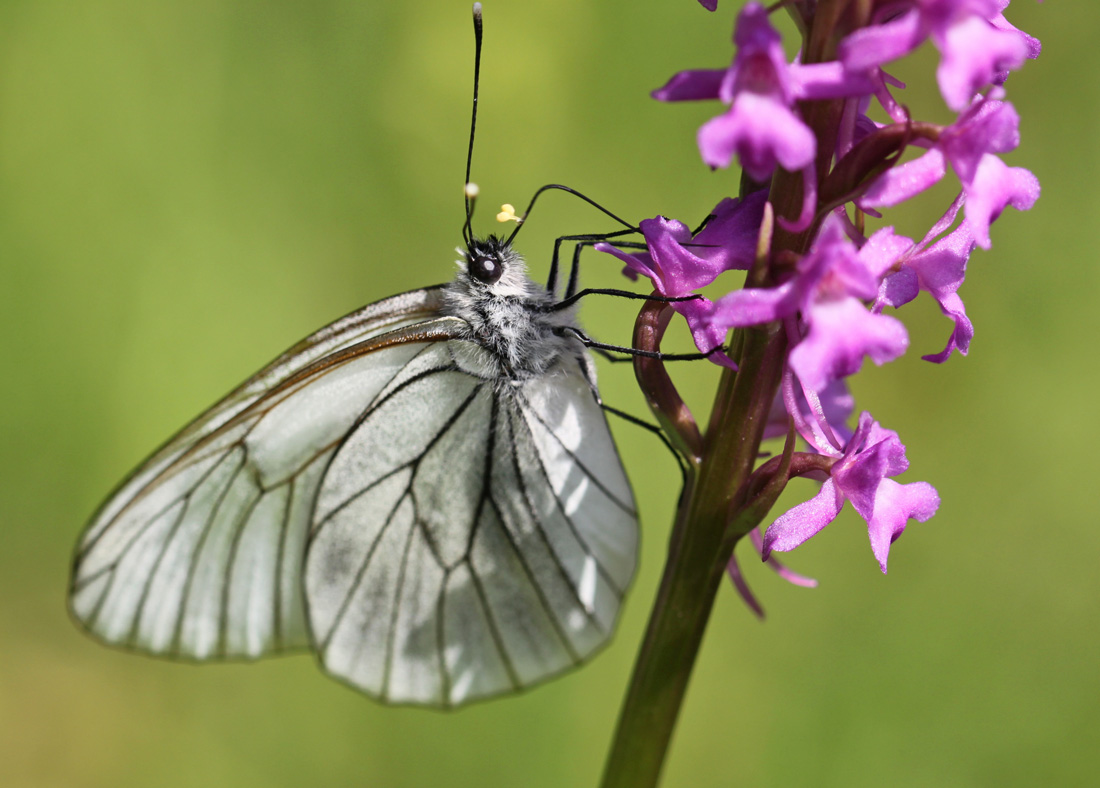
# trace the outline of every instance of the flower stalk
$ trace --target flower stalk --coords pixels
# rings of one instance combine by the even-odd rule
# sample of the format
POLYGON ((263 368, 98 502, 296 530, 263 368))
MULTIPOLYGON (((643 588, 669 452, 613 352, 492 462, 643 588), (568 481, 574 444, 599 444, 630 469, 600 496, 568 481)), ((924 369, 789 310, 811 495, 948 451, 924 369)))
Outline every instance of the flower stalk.
MULTIPOLYGON (((757 525, 738 518, 770 408, 781 379, 786 338, 779 325, 746 331, 738 363, 740 371, 724 370, 719 389, 728 395, 720 398, 704 440, 696 474, 692 474, 683 495, 670 541, 669 556, 623 707, 605 772, 602 788, 637 788, 657 783, 718 588, 737 540, 757 525), (742 532, 732 534, 726 526, 735 521, 742 532)), ((639 359, 637 374, 644 389, 661 361, 639 359)), ((661 332, 646 332, 644 336, 654 343, 647 349, 658 350, 661 332)), ((636 326, 644 326, 648 315, 644 309, 636 326)))

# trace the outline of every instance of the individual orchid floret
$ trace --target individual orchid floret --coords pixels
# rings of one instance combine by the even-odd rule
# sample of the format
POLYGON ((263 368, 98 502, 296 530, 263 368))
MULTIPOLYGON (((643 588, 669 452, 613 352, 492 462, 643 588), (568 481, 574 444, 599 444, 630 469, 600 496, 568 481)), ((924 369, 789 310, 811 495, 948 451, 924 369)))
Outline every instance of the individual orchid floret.
POLYGON ((860 417, 859 425, 816 496, 790 510, 775 520, 765 533, 762 554, 765 559, 774 551, 789 551, 811 538, 837 517, 845 501, 849 501, 867 523, 872 551, 883 572, 887 572, 887 559, 890 546, 904 531, 909 519, 925 522, 934 515, 939 505, 939 493, 927 482, 901 484, 890 480, 908 469, 904 446, 895 432, 882 427, 865 411, 860 417))
POLYGON ((778 32, 770 24, 767 11, 759 2, 751 2, 740 12, 733 37, 737 50, 731 67, 723 70, 692 70, 680 72, 652 96, 663 101, 719 99, 730 107, 727 112, 706 122, 698 131, 697 142, 704 162, 714 168, 728 167, 736 155, 744 171, 757 182, 765 182, 778 166, 803 175, 803 197, 801 211, 794 220, 779 216, 778 225, 792 231, 803 231, 813 220, 817 191, 816 174, 813 163, 817 154, 816 138, 794 109, 795 101, 864 97, 877 92, 884 79, 882 75, 848 72, 838 61, 808 64, 787 63, 778 32))
POLYGON ((882 271, 884 275, 872 312, 880 312, 886 305, 896 308, 912 301, 922 289, 934 297, 943 313, 954 322, 954 328, 943 351, 922 357, 926 360, 941 364, 956 350, 966 356, 974 332, 963 303, 957 292, 964 279, 968 259, 975 246, 970 226, 964 222, 949 234, 934 240, 952 222, 957 211, 957 202, 920 243, 894 233, 892 227, 883 228, 873 235, 860 251, 860 255, 871 267, 882 271))
POLYGON ((712 167, 727 167, 736 152, 745 171, 756 180, 763 181, 772 173, 777 163, 791 171, 801 170, 813 161, 816 151, 815 136, 792 109, 795 98, 779 34, 770 24, 766 10, 761 4, 753 2, 747 5, 739 15, 734 35, 737 52, 733 65, 724 75, 717 96, 731 108, 728 112, 703 124, 697 136, 703 160, 712 167))
POLYGON ((942 55, 937 74, 940 90, 948 106, 957 111, 967 106, 976 93, 988 86, 1003 84, 1009 70, 1018 69, 1026 59, 1037 57, 1039 53, 1038 41, 1016 29, 1004 19, 1002 12, 1009 0, 911 0, 907 3, 893 3, 883 10, 890 18, 852 33, 840 45, 838 54, 847 69, 858 73, 868 71, 912 52, 926 39, 931 39, 942 55), (898 15, 898 9, 909 7, 898 15))
MULTIPOLYGON (((646 242, 646 251, 626 252, 606 243, 596 244, 596 250, 613 254, 625 263, 624 274, 632 278, 642 275, 649 278, 658 294, 668 297, 684 297, 709 284, 725 271, 746 269, 753 263, 766 194, 760 191, 742 200, 726 198, 716 206, 705 226, 694 237, 686 224, 660 216, 642 221, 639 225, 646 242)), ((672 308, 686 318, 697 348, 708 354, 723 343, 726 331, 710 325, 709 318, 713 304, 701 296, 693 300, 672 303, 672 308)), ((722 353, 714 353, 712 359, 727 366, 732 363, 722 353)))
POLYGON ((668 296, 686 295, 713 282, 721 273, 731 270, 745 270, 753 263, 766 194, 760 190, 743 200, 725 198, 714 208, 705 224, 695 236, 683 223, 661 217, 642 221, 639 225, 648 246, 645 252, 626 253, 608 244, 597 244, 595 248, 616 255, 627 264, 623 272, 634 279, 639 274, 650 278, 659 293, 668 296))
POLYGON ((1009 204, 1018 210, 1030 209, 1040 194, 1039 180, 1027 169, 1006 166, 995 154, 1013 150, 1019 143, 1019 117, 1010 103, 991 99, 981 99, 963 113, 955 123, 940 132, 933 148, 918 158, 886 171, 857 202, 861 208, 870 209, 896 205, 929 188, 943 178, 949 162, 961 182, 966 199, 966 218, 978 247, 990 248, 989 226, 1009 204))
POLYGON ((798 317, 807 328, 803 338, 790 352, 789 365, 803 385, 814 391, 822 391, 830 382, 858 372, 866 355, 879 365, 903 355, 908 346, 908 336, 903 325, 894 318, 869 312, 863 303, 876 297, 879 287, 878 280, 845 235, 841 222, 832 215, 825 221, 812 250, 800 260, 794 278, 774 288, 747 288, 726 295, 715 304, 711 324, 723 330, 781 320, 795 321, 798 317))
POLYGON ((820 99, 869 93, 872 89, 872 82, 862 75, 847 74, 836 62, 804 66, 787 63, 778 32, 770 25, 766 9, 760 3, 751 2, 739 14, 734 36, 737 51, 732 66, 723 70, 691 70, 678 73, 663 87, 652 94, 655 98, 665 101, 719 99, 731 107, 727 112, 707 122, 699 129, 698 142, 703 160, 712 167, 727 167, 736 154, 746 172, 758 181, 766 180, 777 164, 790 171, 802 170, 814 160, 816 145, 814 135, 792 109, 797 99, 820 99))

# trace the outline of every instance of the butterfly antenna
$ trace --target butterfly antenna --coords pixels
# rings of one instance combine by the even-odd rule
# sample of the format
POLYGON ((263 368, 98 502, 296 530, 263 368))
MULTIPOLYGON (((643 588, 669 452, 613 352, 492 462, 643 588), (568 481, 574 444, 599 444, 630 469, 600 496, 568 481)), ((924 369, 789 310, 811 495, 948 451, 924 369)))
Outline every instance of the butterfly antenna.
POLYGON ((522 216, 518 218, 516 227, 506 240, 508 244, 512 242, 524 224, 540 195, 547 191, 554 190, 562 191, 572 195, 591 205, 629 230, 635 232, 640 232, 640 229, 615 214, 589 197, 570 187, 559 184, 547 184, 538 189, 533 196, 522 216))
POLYGON ((468 246, 472 240, 471 222, 477 190, 476 186, 470 183, 472 157, 476 126, 480 64, 483 34, 482 9, 480 2, 475 2, 472 9, 475 39, 475 57, 474 84, 468 152, 466 165, 464 198, 465 202, 465 222, 463 228, 463 237, 468 246))

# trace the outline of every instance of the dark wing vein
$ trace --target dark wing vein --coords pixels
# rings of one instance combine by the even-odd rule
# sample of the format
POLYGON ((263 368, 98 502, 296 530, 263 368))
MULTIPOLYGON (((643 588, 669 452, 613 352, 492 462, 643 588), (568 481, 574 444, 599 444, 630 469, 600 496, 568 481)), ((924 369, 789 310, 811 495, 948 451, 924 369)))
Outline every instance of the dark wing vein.
MULTIPOLYGON (((95 606, 88 619, 90 626, 95 624, 103 606, 110 597, 111 593, 114 589, 114 583, 118 574, 112 574, 105 587, 98 598, 95 606)), ((177 500, 173 506, 182 502, 180 510, 168 532, 166 538, 171 539, 179 528, 187 512, 190 496, 184 496, 181 500, 177 500)), ((147 593, 148 587, 152 580, 152 572, 146 579, 142 594, 142 598, 147 593)), ((127 639, 131 642, 136 636, 136 624, 132 622, 130 633, 127 639)), ((135 540, 130 540, 126 546, 127 552, 132 546, 135 540)), ((104 569, 109 569, 113 572, 115 566, 117 562, 104 569)), ((160 514, 166 513, 172 507, 166 507, 160 514)), ((97 577, 102 576, 102 572, 98 572, 97 577)), ((136 614, 134 621, 139 620, 136 614)))
MULTIPOLYGON (((386 638, 386 650, 381 687, 381 698, 387 697, 391 672, 398 617, 403 599, 405 574, 407 566, 410 549, 417 531, 415 500, 413 500, 413 523, 409 530, 402 553, 396 584, 395 596, 390 616, 390 621, 386 638)), ((410 490, 406 495, 411 499, 415 499, 411 492, 411 481, 410 490)), ((361 642, 359 646, 360 650, 365 644, 361 642)))
MULTIPOLYGON (((468 395, 416 458, 388 472, 384 478, 388 478, 409 468, 413 469, 406 487, 397 497, 394 505, 371 545, 336 615, 328 632, 319 640, 322 650, 327 648, 332 636, 338 628, 352 600, 356 595, 372 559, 376 548, 392 521, 394 515, 406 497, 415 505, 415 497, 412 493, 412 488, 415 478, 415 468, 418 463, 442 437, 461 415, 481 390, 482 385, 477 385, 468 395)), ((321 532, 326 522, 331 522, 334 515, 383 480, 380 479, 362 489, 328 513, 323 521, 317 525, 316 532, 321 532)), ((412 378, 400 387, 396 387, 391 395, 415 380, 421 379, 430 374, 448 370, 441 368, 426 371, 412 378)), ((346 432, 345 441, 354 433, 353 429, 346 432)), ((330 461, 339 453, 339 448, 334 454, 330 461)), ((367 413, 359 423, 369 416, 367 413)))
MULTIPOLYGON (((131 642, 136 639, 138 627, 150 587, 167 550, 186 517, 196 485, 164 507, 152 518, 146 521, 132 538, 127 541, 117 558, 106 567, 113 573, 107 585, 98 600, 93 614, 89 618, 90 623, 95 624, 102 605, 109 598, 117 576, 114 572, 132 548, 147 532, 150 527, 159 520, 161 514, 165 513, 178 503, 182 502, 181 512, 167 534, 152 568, 144 580, 143 587, 127 641, 131 642)), ((203 482, 230 457, 228 453, 201 476, 203 482)), ((234 478, 238 468, 230 478, 234 478)), ((96 575, 102 576, 102 571, 96 575)))
MULTIPOLYGON (((365 575, 375 551, 397 511, 403 502, 407 494, 407 490, 396 498, 381 527, 372 542, 356 573, 352 584, 336 614, 332 619, 330 627, 324 637, 318 638, 318 632, 313 632, 313 638, 321 651, 326 650, 332 638, 340 624, 365 575)), ((396 473, 403 470, 408 466, 404 466, 390 473, 386 477, 391 477, 396 473)))
MULTIPOLYGON (((413 467, 443 435, 471 402, 478 391, 475 389, 449 421, 443 424, 438 434, 423 449, 417 457, 408 462, 389 471, 332 508, 315 527, 315 534, 334 516, 356 501, 364 494, 371 491, 380 483, 407 468, 413 467)), ((355 423, 344 435, 328 462, 330 467, 343 445, 376 410, 409 385, 439 372, 455 372, 450 366, 438 366, 419 373, 397 386, 382 400, 376 401, 355 423)), ((411 489, 411 479, 408 487, 411 489)))
MULTIPOLYGON (((545 524, 536 509, 520 466, 515 432, 517 428, 516 421, 520 422, 520 426, 526 427, 521 417, 513 411, 509 433, 509 439, 512 445, 511 458, 516 479, 526 508, 529 513, 541 540, 574 600, 590 622, 602 633, 607 634, 605 630, 580 598, 576 586, 567 569, 559 558, 546 531, 545 524)), ((550 486, 532 437, 532 452, 536 457, 559 510, 569 524, 572 533, 587 555, 592 557, 600 571, 606 577, 606 573, 585 542, 580 539, 578 530, 572 520, 565 513, 560 500, 550 486)))
MULTIPOLYGON (((230 592, 234 573, 236 569, 237 554, 240 541, 249 520, 265 494, 272 492, 282 485, 276 485, 269 491, 264 490, 257 475, 255 481, 257 486, 261 491, 247 506, 242 508, 231 527, 232 536, 225 567, 225 574, 221 591, 218 631, 218 645, 219 653, 225 656, 228 644, 228 634, 230 599, 230 592)), ((182 629, 182 608, 181 606, 180 629, 182 629)))
MULTIPOLYGON (((241 462, 218 495, 218 499, 206 517, 201 533, 192 550, 187 573, 176 615, 176 622, 173 628, 172 651, 180 651, 180 646, 184 615, 192 590, 194 577, 200 563, 202 551, 223 504, 245 464, 246 457, 242 456, 241 462)), ((148 585, 141 601, 143 609, 147 601, 148 585)), ((168 549, 170 543, 166 542, 162 552, 168 549)), ((157 573, 155 569, 149 576, 154 578, 157 573)), ((135 621, 140 622, 140 614, 135 621)))
MULTIPOLYGON (((150 516, 143 525, 139 527, 118 553, 117 557, 102 568, 82 579, 78 583, 74 583, 73 590, 79 591, 108 571, 114 571, 135 543, 145 534, 146 530, 164 514, 183 500, 186 511, 187 502, 194 491, 199 488, 216 469, 222 464, 222 458, 200 476, 196 483, 150 516)), ((106 533, 111 527, 107 526, 102 533, 106 533)), ((230 452, 226 452, 225 456, 229 456, 230 452)))
POLYGON ((598 476, 593 473, 579 457, 561 441, 551 426, 542 418, 537 409, 533 407, 528 399, 520 393, 526 413, 532 414, 543 426, 565 453, 569 455, 577 466, 588 476, 590 480, 606 494, 608 498, 616 504, 625 512, 635 518, 637 514, 633 506, 623 502, 602 483, 598 476))
POLYGON ((482 607, 483 612, 495 645, 500 655, 513 689, 517 690, 522 687, 522 683, 507 651, 480 578, 474 569, 470 560, 466 559, 467 568, 472 582, 482 607))
POLYGON ((490 503, 500 522, 500 528, 519 563, 522 567, 527 584, 531 587, 545 612, 553 629, 561 641, 574 664, 578 664, 581 659, 573 648, 572 644, 562 629, 557 616, 546 597, 540 584, 536 579, 523 553, 516 542, 507 525, 504 514, 495 500, 490 496, 490 503))
POLYGON ((283 563, 286 556, 286 542, 288 537, 290 516, 294 500, 294 485, 297 479, 286 481, 287 489, 286 500, 283 508, 282 519, 279 529, 279 537, 272 580, 274 604, 274 630, 277 643, 282 643, 286 634, 283 630, 284 626, 283 620, 284 616, 282 586, 284 567, 283 563))
MULTIPOLYGON (((584 549, 587 555, 592 557, 600 574, 608 584, 618 602, 621 602, 625 592, 612 578, 602 562, 598 560, 595 553, 581 532, 573 518, 568 512, 559 494, 554 488, 542 457, 532 435, 532 446, 536 447, 532 453, 538 469, 556 503, 557 508, 568 525, 573 536, 584 549)), ((608 497, 614 502, 619 503, 616 499, 608 493, 608 497)), ((592 477, 590 473, 581 466, 587 476, 592 477)), ((575 459, 574 455, 566 449, 569 456, 575 459)), ((606 492, 605 488, 597 482, 600 489, 606 492)), ((555 435, 554 440, 562 445, 555 435)), ((540 417, 539 421, 545 425, 540 417)), ((547 428, 549 433, 554 434, 547 428)))
MULTIPOLYGON (((486 443, 486 454, 482 477, 482 485, 477 507, 472 523, 464 558, 460 563, 464 563, 476 593, 492 638, 493 644, 499 654, 513 688, 518 689, 521 685, 518 674, 505 646, 503 638, 493 614, 479 576, 470 557, 474 542, 485 512, 486 503, 490 501, 491 470, 493 465, 499 412, 499 402, 495 395, 491 402, 491 409, 489 423, 489 433, 486 443)), ((451 684, 449 672, 447 672, 447 687, 451 684)), ((444 696, 448 700, 450 696, 448 688, 448 694, 444 696)))
POLYGON ((441 683, 441 701, 444 706, 450 706, 451 689, 452 685, 449 669, 448 671, 444 652, 445 634, 445 600, 447 595, 446 590, 454 567, 443 567, 443 577, 441 583, 441 591, 436 600, 436 608, 435 619, 438 667, 441 683))

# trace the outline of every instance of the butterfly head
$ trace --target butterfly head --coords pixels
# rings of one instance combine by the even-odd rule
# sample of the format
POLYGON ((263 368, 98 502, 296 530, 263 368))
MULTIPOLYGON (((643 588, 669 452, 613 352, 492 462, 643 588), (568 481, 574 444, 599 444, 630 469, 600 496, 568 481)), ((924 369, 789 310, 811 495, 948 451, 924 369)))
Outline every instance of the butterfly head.
POLYGON ((513 249, 507 240, 493 235, 483 238, 471 237, 465 246, 458 249, 462 257, 458 262, 461 273, 459 278, 471 293, 500 297, 515 297, 526 298, 534 296, 538 290, 527 276, 525 263, 521 255, 513 249))
POLYGON ((488 286, 494 285, 501 280, 508 268, 515 266, 518 256, 505 241, 493 235, 483 239, 471 238, 464 253, 466 273, 474 280, 488 286))

